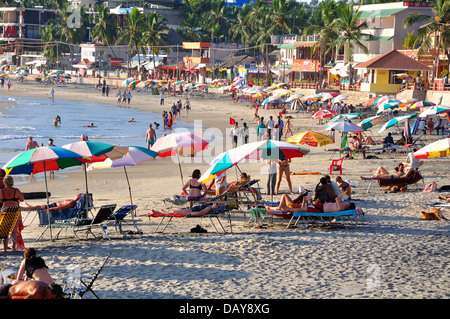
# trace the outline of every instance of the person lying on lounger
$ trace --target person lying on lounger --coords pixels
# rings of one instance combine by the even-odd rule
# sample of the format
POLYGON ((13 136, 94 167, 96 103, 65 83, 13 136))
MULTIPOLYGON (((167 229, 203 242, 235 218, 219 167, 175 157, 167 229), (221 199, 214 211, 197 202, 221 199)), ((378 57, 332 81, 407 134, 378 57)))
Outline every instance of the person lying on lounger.
POLYGON ((367 177, 361 176, 359 177, 363 180, 380 179, 392 179, 401 177, 405 175, 406 174, 405 170, 404 165, 405 164, 401 163, 394 169, 396 171, 395 172, 391 174, 388 170, 381 166, 379 167, 373 176, 367 177))
MULTIPOLYGON (((75 198, 75 199, 59 201, 55 203, 50 203, 48 206, 49 206, 49 210, 59 210, 76 207, 75 206, 77 201, 81 198, 83 194, 77 194, 75 198)), ((24 203, 28 206, 22 207, 20 208, 23 210, 45 210, 47 209, 47 204, 32 206, 27 203, 24 203)))
POLYGON ((348 201, 342 202, 339 195, 334 202, 322 203, 314 202, 310 205, 303 207, 291 208, 287 206, 281 208, 281 210, 289 212, 306 212, 325 213, 329 213, 355 209, 355 204, 348 201))
MULTIPOLYGON (((201 216, 209 213, 215 209, 219 207, 216 203, 212 205, 200 205, 194 206, 190 208, 187 208, 175 211, 169 214, 174 214, 188 216, 201 216)), ((153 210, 152 211, 153 213, 158 214, 163 214, 166 212, 160 212, 153 210)))
POLYGON ((278 206, 266 206, 267 211, 268 210, 274 210, 272 211, 281 210, 283 206, 284 207, 286 206, 292 208, 296 208, 306 206, 306 204, 308 200, 308 192, 303 192, 305 193, 300 194, 297 198, 293 199, 286 194, 283 194, 283 195, 278 206))

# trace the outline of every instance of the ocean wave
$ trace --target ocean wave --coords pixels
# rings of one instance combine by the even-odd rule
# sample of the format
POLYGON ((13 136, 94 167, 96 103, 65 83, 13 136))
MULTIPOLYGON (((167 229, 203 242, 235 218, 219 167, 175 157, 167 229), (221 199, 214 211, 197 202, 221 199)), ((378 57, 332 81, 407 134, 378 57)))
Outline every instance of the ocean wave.
MULTIPOLYGON (((27 135, 1 135, 0 133, 0 140, 12 140, 21 139, 25 139, 29 136, 27 135)), ((33 136, 33 138, 42 138, 42 136, 33 136)))
POLYGON ((31 126, 19 126, 11 124, 0 124, 0 130, 17 131, 34 131, 37 129, 31 126))

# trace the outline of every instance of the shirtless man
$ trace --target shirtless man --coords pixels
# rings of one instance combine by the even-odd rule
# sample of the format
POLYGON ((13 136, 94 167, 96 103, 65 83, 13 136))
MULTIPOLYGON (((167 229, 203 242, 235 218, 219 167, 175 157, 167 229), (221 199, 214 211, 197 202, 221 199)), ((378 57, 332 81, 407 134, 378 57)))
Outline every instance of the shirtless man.
POLYGON ((13 285, 5 285, 0 287, 0 298, 16 299, 63 299, 63 291, 61 286, 53 283, 49 285, 45 283, 39 281, 29 280, 31 281, 26 281, 13 285))
POLYGON ((28 138, 28 141, 26 145, 25 151, 36 148, 38 147, 38 143, 35 141, 33 139, 30 135, 28 138))
MULTIPOLYGON (((77 194, 75 199, 71 200, 67 200, 59 201, 58 202, 49 204, 49 210, 59 210, 76 207, 75 206, 77 201, 81 198, 83 194, 77 194)), ((28 206, 22 207, 20 208, 23 210, 46 210, 47 208, 47 204, 32 206, 27 203, 25 204, 28 206)))
POLYGON ((149 124, 149 127, 147 131, 146 136, 147 148, 150 149, 151 145, 152 147, 155 142, 156 138, 156 133, 154 129, 152 128, 152 124, 149 124))
MULTIPOLYGON (((186 216, 201 216, 209 213, 213 210, 219 207, 216 203, 212 205, 200 205, 194 206, 190 208, 187 208, 179 210, 173 212, 173 214, 183 215, 186 216)), ((153 210, 151 211, 155 214, 164 214, 164 212, 160 212, 153 210)))

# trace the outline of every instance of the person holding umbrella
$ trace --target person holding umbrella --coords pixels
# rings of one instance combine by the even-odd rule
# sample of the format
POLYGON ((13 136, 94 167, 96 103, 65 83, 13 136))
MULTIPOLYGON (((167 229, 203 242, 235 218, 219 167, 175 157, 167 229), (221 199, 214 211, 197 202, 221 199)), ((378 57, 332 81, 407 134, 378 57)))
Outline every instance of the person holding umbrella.
MULTIPOLYGON (((4 178, 3 182, 6 188, 1 189, 0 194, 0 200, 2 204, 2 211, 9 207, 19 207, 19 202, 24 202, 24 196, 18 188, 14 188, 14 180, 12 176, 9 175, 4 178)), ((16 228, 12 234, 13 241, 13 245, 12 247, 13 251, 16 251, 16 244, 19 237, 21 239, 20 231, 24 228, 23 227, 21 216, 20 215, 17 223, 16 228)), ((3 238, 4 248, 4 252, 6 252, 8 248, 8 238, 3 238)))

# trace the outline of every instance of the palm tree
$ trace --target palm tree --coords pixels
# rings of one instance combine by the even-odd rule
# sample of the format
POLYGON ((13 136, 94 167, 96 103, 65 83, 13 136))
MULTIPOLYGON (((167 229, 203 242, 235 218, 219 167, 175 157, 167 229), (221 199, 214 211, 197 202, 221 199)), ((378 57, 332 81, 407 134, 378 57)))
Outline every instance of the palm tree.
POLYGON ((211 10, 205 14, 207 18, 211 38, 215 37, 220 38, 224 37, 226 34, 226 30, 228 30, 229 16, 228 7, 223 0, 213 0, 211 3, 211 10))
MULTIPOLYGON (((138 8, 134 7, 131 12, 127 12, 126 19, 126 26, 120 29, 120 33, 118 38, 115 44, 128 43, 129 49, 135 49, 137 53, 138 57, 138 69, 140 66, 140 47, 142 43, 141 40, 143 32, 145 32, 146 28, 145 17, 138 8)), ((131 59, 128 59, 129 64, 131 59)))
POLYGON ((271 13, 273 21, 270 28, 273 34, 291 34, 291 29, 290 25, 292 25, 293 10, 293 6, 294 2, 291 0, 273 0, 272 2, 271 13))
MULTIPOLYGON (((332 0, 326 0, 318 4, 318 9, 313 11, 313 13, 311 16, 311 20, 312 24, 305 28, 304 33, 307 35, 315 35, 319 36, 319 38, 312 48, 310 53, 314 54, 318 48, 319 50, 319 62, 322 67, 324 64, 326 55, 333 47, 331 44, 338 38, 338 34, 337 34, 333 24, 338 6, 338 4, 332 0)), ((320 73, 321 77, 324 74, 320 73)))
MULTIPOLYGON (((437 71, 439 59, 439 51, 442 49, 446 51, 448 58, 450 58, 449 34, 450 22, 450 0, 431 0, 432 4, 432 11, 435 17, 424 14, 411 14, 403 22, 405 28, 414 24, 429 22, 417 30, 417 36, 416 45, 420 44, 418 51, 419 55, 431 48, 436 48, 436 53, 433 70, 431 84, 433 84, 434 80, 437 75, 437 71), (432 39, 434 36, 434 44, 432 39)), ((450 69, 450 63, 449 65, 449 71, 450 69)))
MULTIPOLYGON (((69 3, 65 1, 61 6, 59 10, 59 15, 60 19, 54 21, 55 29, 57 38, 61 41, 69 44, 68 46, 72 63, 74 58, 74 54, 73 45, 81 43, 85 30, 82 19, 80 19, 80 24, 77 28, 67 22, 72 14, 73 13, 68 11, 69 9, 69 3)), ((80 16, 83 17, 84 15, 84 11, 83 7, 80 7, 80 16)))
POLYGON ((176 31, 184 38, 188 41, 198 42, 202 40, 202 30, 200 26, 198 24, 198 17, 196 13, 192 12, 186 12, 184 17, 181 21, 181 25, 183 26, 176 31))
POLYGON ((55 63, 58 59, 59 54, 57 44, 58 46, 56 39, 56 32, 54 27, 51 23, 50 25, 43 27, 39 29, 41 39, 44 44, 43 53, 47 60, 48 65, 50 61, 55 63))
POLYGON ((157 57, 159 54, 159 47, 164 45, 169 37, 167 32, 169 29, 166 23, 167 19, 162 17, 158 12, 153 12, 148 15, 146 22, 146 30, 142 34, 142 44, 151 47, 152 51, 154 68, 156 68, 155 61, 155 53, 157 57))
MULTIPOLYGON (((344 63, 349 63, 353 60, 353 47, 354 45, 361 49, 363 53, 368 54, 368 49, 365 45, 361 43, 361 38, 364 36, 370 36, 370 34, 366 34, 362 31, 367 28, 367 22, 365 21, 358 25, 358 20, 361 13, 359 10, 359 6, 355 11, 353 2, 351 2, 338 7, 337 12, 337 18, 331 23, 335 31, 339 36, 334 42, 338 50, 344 47, 344 63)), ((353 75, 352 74, 351 63, 350 66, 350 84, 352 84, 353 75)))
POLYGON ((93 27, 91 32, 91 36, 94 41, 101 44, 110 46, 114 43, 114 39, 117 33, 117 29, 114 17, 109 11, 109 8, 101 5, 96 5, 96 10, 98 13, 98 18, 93 27))
POLYGON ((241 9, 237 12, 235 21, 234 21, 229 30, 230 36, 233 41, 239 40, 241 44, 247 45, 251 36, 252 31, 250 18, 251 6, 247 4, 244 4, 241 9))

